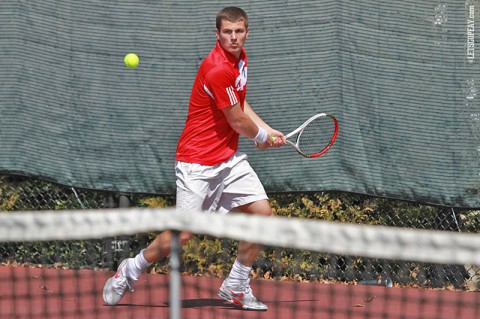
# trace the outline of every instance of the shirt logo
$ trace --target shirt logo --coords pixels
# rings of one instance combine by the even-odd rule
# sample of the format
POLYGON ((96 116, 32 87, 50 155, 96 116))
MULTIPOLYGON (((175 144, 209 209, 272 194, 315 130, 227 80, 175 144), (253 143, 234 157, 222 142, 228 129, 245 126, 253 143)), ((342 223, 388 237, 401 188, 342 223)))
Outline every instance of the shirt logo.
POLYGON ((247 67, 244 60, 240 60, 238 64, 239 76, 236 78, 235 85, 237 91, 243 91, 247 82, 247 67))

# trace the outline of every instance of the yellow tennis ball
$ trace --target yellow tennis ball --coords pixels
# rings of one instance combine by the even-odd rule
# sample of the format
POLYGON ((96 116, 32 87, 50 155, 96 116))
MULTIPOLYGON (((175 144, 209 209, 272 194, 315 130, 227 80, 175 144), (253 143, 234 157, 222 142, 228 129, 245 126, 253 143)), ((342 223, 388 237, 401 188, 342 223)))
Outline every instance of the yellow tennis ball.
POLYGON ((133 69, 137 67, 139 63, 139 57, 134 53, 130 53, 126 55, 124 59, 125 66, 128 68, 133 69))

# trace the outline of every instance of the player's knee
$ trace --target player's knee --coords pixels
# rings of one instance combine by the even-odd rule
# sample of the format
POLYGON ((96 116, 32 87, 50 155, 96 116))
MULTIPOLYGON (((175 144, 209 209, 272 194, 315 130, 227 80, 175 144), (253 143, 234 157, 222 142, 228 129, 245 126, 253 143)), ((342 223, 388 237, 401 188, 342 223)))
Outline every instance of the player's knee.
POLYGON ((270 209, 265 210, 265 214, 262 215, 269 216, 274 216, 274 212, 273 212, 272 208, 268 208, 270 209))
POLYGON ((261 200, 256 202, 255 202, 241 206, 237 210, 242 212, 247 213, 265 216, 273 216, 274 214, 272 209, 268 200, 261 200))
POLYGON ((265 200, 260 203, 262 203, 261 208, 259 214, 263 215, 264 216, 272 216, 274 215, 272 207, 270 206, 270 202, 267 200, 265 200))

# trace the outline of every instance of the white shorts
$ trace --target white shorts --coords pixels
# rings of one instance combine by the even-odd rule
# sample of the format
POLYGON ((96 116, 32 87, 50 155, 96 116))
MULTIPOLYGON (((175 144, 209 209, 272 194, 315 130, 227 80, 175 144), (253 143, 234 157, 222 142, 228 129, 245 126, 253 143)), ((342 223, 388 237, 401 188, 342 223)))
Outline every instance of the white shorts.
POLYGON ((257 175, 251 167, 247 160, 247 155, 241 152, 237 152, 225 162, 212 166, 208 166, 192 163, 176 162, 176 185, 177 189, 176 200, 177 209, 184 210, 199 210, 213 212, 227 213, 237 207, 263 199, 268 199, 263 186, 260 181, 257 175))

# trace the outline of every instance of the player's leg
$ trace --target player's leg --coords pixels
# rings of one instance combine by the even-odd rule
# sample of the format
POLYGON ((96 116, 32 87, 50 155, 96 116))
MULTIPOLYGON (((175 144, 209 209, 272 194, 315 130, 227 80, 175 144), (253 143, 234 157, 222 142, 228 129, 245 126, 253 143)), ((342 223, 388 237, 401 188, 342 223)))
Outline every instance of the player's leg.
MULTIPOLYGON (((155 238, 147 247, 143 252, 143 256, 146 261, 149 265, 147 267, 153 263, 161 259, 169 256, 170 254, 171 241, 172 235, 171 231, 164 231, 155 238)), ((180 242, 182 246, 188 242, 194 235, 194 234, 184 231, 180 233, 180 242)))
MULTIPOLYGON (((205 181, 200 178, 193 179, 189 178, 192 174, 202 176, 205 170, 209 172, 209 168, 201 165, 177 162, 176 169, 176 208, 179 213, 187 213, 193 211, 199 211, 203 209, 205 200, 209 198, 209 194, 201 191, 211 188, 208 181, 205 181)), ((172 234, 170 231, 164 231, 151 242, 146 249, 141 252, 145 260, 149 265, 157 261, 170 255, 170 249, 172 234)), ((180 233, 180 241, 182 246, 188 242, 194 235, 184 231, 180 233)), ((143 269, 138 269, 144 271, 148 266, 143 269)), ((137 273, 132 274, 137 276, 137 273)))
MULTIPOLYGON (((116 274, 112 277, 108 279, 104 287, 103 294, 104 302, 109 305, 116 305, 125 294, 127 290, 133 292, 133 282, 137 280, 144 271, 153 263, 168 256, 170 252, 172 233, 169 231, 164 231, 155 238, 146 248, 141 251, 133 258, 126 259, 121 262, 116 274)), ((176 167, 177 185, 177 208, 181 214, 190 211, 201 211, 205 196, 194 190, 199 189, 209 189, 209 187, 203 187, 204 180, 197 180, 193 183, 189 182, 188 175, 192 170, 187 163, 177 163, 176 167)), ((189 241, 194 235, 187 232, 180 232, 180 240, 182 245, 189 241)))
MULTIPOLYGON (((237 260, 243 265, 248 267, 252 267, 253 263, 257 258, 261 250, 260 246, 256 244, 243 241, 240 241, 239 244, 237 256, 237 260)), ((265 199, 258 201, 244 205, 239 207, 235 210, 243 213, 264 215, 265 216, 273 216, 273 212, 270 205, 269 201, 265 199)))
MULTIPOLYGON (((261 249, 260 245, 244 241, 240 241, 237 253, 237 257, 228 276, 224 281, 218 292, 218 294, 221 298, 230 302, 233 302, 241 306, 245 309, 252 310, 264 311, 269 308, 255 297, 250 286, 250 274, 254 261, 257 259, 261 249)), ((271 209, 268 200, 263 200, 241 206, 235 210, 247 213, 257 213, 268 216, 274 215, 271 209)))
MULTIPOLYGON (((258 177, 245 159, 241 159, 233 167, 229 175, 226 179, 226 186, 221 200, 220 207, 224 212, 227 210, 238 212, 268 216, 272 216, 273 213, 266 194, 262 185, 258 177)), ((260 249, 258 244, 241 241, 238 248, 237 257, 228 276, 224 281, 217 294, 223 299, 241 305, 244 309, 255 310, 267 310, 267 306, 255 298, 249 284, 249 278, 253 263, 259 255, 260 249)))

